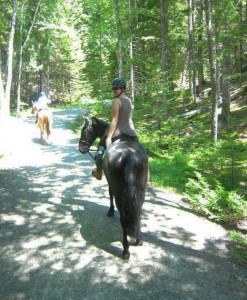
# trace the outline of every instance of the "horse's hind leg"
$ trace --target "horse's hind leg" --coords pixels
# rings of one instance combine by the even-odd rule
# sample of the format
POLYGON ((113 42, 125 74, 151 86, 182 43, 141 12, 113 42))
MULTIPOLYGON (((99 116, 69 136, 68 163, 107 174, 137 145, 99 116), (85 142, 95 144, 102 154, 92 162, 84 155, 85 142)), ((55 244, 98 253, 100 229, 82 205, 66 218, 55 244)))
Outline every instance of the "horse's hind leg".
POLYGON ((45 142, 44 133, 45 132, 41 131, 41 144, 44 144, 45 142))
POLYGON ((113 199, 113 195, 110 189, 109 188, 110 202, 110 207, 107 214, 108 217, 113 217, 114 215, 114 208, 113 199))
POLYGON ((40 120, 38 123, 40 130, 40 138, 41 144, 44 144, 45 141, 44 136, 44 131, 43 124, 40 123, 40 120))
POLYGON ((141 246, 143 245, 143 241, 141 237, 140 222, 141 216, 139 216, 138 227, 136 238, 136 240, 134 244, 136 246, 141 246))
POLYGON ((123 232, 123 250, 122 255, 123 259, 129 259, 130 255, 129 249, 129 245, 127 237, 127 231, 125 222, 125 218, 123 216, 121 212, 120 217, 120 221, 122 226, 123 232))
POLYGON ((141 237, 141 232, 139 231, 138 235, 134 244, 136 246, 142 246, 143 245, 143 241, 141 237))

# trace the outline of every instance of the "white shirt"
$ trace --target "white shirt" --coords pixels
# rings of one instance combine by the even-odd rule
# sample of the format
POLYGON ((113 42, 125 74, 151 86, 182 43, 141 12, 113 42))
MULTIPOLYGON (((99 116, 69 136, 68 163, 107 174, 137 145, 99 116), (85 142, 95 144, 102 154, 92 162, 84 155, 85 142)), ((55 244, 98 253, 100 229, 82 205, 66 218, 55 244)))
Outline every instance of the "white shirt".
POLYGON ((41 109, 46 109, 48 108, 48 104, 52 103, 51 102, 51 100, 50 100, 45 96, 41 96, 38 100, 36 104, 37 104, 37 108, 40 110, 41 109))

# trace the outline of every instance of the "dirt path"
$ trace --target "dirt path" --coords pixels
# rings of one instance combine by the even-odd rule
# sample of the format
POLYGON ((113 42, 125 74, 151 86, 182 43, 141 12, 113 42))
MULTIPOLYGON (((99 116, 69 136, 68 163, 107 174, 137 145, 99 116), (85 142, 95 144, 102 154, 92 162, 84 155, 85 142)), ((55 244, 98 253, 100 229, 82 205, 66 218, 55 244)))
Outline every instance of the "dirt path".
POLYGON ((93 165, 89 155, 81 155, 78 150, 78 141, 69 130, 65 130, 65 122, 81 112, 79 109, 54 111, 53 145, 40 145, 38 128, 34 125, 34 117, 27 117, 23 120, 11 121, 12 128, 6 132, 1 131, 1 141, 0 150, 8 154, 0 162, 0 300, 12 300, 24 299, 41 300, 122 299, 201 299, 210 299, 235 300, 246 299, 247 291, 247 271, 235 264, 228 255, 227 248, 228 239, 226 231, 213 223, 193 215, 187 208, 180 205, 179 196, 164 190, 148 188, 146 200, 143 209, 142 227, 144 243, 143 247, 130 247, 131 256, 129 261, 122 261, 121 256, 122 248, 121 241, 122 237, 118 212, 113 219, 106 217, 109 203, 107 185, 105 179, 100 182, 90 176, 93 165))

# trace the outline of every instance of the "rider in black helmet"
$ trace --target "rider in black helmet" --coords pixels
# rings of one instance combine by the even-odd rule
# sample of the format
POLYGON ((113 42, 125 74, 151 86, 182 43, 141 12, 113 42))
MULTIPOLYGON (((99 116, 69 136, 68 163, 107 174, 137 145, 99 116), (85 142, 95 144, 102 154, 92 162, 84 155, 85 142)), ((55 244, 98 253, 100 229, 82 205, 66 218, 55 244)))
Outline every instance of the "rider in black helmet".
MULTIPOLYGON (((115 98, 112 102, 112 118, 106 138, 105 143, 106 148, 111 147, 112 143, 118 140, 126 140, 134 142, 138 141, 137 135, 135 131, 134 125, 132 119, 132 105, 131 100, 127 97, 125 93, 126 86, 126 82, 123 78, 119 77, 113 80, 112 85, 112 91, 115 97, 115 98)), ((102 177, 102 171, 101 164, 98 162, 97 167, 93 172, 92 175, 96 177, 99 181, 102 177)), ((97 164, 97 157, 96 162, 97 164)))
POLYGON ((117 77, 119 78, 115 78, 112 83, 112 89, 121 89, 121 91, 120 95, 117 96, 120 96, 122 92, 126 89, 126 82, 123 78, 117 77))

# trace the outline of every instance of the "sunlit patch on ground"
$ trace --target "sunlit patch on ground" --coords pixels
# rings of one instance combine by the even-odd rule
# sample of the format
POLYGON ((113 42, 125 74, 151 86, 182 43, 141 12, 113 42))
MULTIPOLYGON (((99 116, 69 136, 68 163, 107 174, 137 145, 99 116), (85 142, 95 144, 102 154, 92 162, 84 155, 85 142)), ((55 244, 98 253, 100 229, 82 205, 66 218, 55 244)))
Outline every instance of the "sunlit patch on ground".
POLYGON ((12 222, 16 225, 21 225, 25 224, 25 218, 23 216, 19 215, 8 215, 0 214, 1 219, 6 222, 12 222))

